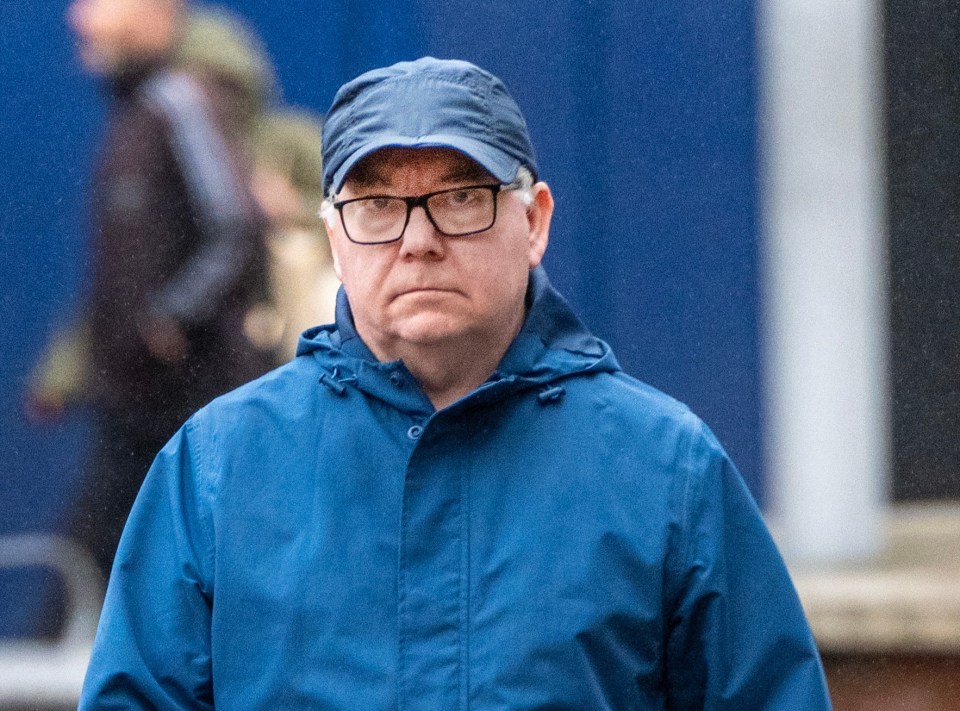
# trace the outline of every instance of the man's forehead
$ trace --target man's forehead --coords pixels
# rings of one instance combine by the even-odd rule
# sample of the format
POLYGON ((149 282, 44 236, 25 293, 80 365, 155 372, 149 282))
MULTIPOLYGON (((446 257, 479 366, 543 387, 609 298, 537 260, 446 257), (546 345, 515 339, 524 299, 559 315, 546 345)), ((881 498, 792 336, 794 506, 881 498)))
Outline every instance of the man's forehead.
POLYGON ((345 183, 360 185, 387 184, 413 174, 428 174, 439 180, 494 180, 493 176, 478 163, 460 152, 450 148, 436 147, 423 147, 421 148, 384 148, 370 154, 357 163, 346 176, 345 183))

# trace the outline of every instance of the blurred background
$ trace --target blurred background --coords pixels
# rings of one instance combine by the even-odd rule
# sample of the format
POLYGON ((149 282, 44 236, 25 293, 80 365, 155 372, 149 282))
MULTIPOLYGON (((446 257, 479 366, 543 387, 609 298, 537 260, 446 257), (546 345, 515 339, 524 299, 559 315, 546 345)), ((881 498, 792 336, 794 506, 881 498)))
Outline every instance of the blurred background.
MULTIPOLYGON (((720 3, 650 0, 560 0, 553 2, 430 0, 288 0, 282 3, 235 0, 219 4, 247 19, 274 61, 283 101, 321 116, 339 85, 367 69, 428 54, 470 60, 501 76, 526 114, 542 172, 558 200, 546 269, 592 330, 612 345, 626 371, 686 402, 713 428, 738 465, 779 539, 823 650, 837 709, 960 709, 960 476, 960 242, 960 86, 960 9, 934 0, 872 1, 736 0, 720 3)), ((79 68, 64 15, 67 3, 1 2, 0 213, 0 348, 0 679, 33 677, 35 692, 23 700, 0 694, 4 708, 53 708, 71 689, 43 694, 66 676, 64 664, 82 665, 85 635, 96 613, 97 593, 66 593, 77 616, 68 641, 33 643, 29 626, 47 590, 84 577, 44 549, 42 537, 62 532, 64 513, 78 494, 90 425, 82 408, 55 425, 35 426, 22 417, 23 390, 41 352, 85 292, 90 174, 104 127, 105 97, 79 68)))

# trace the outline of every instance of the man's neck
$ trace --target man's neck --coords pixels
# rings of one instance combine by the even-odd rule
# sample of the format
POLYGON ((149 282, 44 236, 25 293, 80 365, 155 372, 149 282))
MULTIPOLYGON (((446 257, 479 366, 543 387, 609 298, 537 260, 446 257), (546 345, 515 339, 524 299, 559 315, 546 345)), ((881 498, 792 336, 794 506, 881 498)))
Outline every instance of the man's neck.
POLYGON ((423 344, 406 342, 394 344, 389 352, 379 352, 371 346, 375 356, 382 361, 401 360, 417 381, 428 398, 437 410, 443 409, 475 390, 490 378, 522 326, 523 320, 522 314, 513 328, 501 330, 498 335, 491 338, 489 334, 464 337, 440 343, 423 344))
POLYGON ((489 351, 489 343, 484 343, 484 351, 478 345, 459 344, 455 347, 437 348, 433 347, 417 355, 402 359, 436 409, 439 410, 452 404, 475 390, 490 378, 505 353, 509 343, 495 352, 489 351))

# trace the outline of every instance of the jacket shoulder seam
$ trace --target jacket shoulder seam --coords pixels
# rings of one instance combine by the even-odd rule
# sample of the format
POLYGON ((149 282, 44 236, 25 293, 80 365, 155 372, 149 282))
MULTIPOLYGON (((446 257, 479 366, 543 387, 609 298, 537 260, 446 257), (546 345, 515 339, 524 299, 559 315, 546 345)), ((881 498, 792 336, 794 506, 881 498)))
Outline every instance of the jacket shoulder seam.
POLYGON ((187 437, 188 452, 195 464, 195 484, 198 496, 197 505, 197 516, 202 528, 204 543, 203 549, 204 563, 212 575, 214 568, 214 543, 212 513, 209 509, 215 499, 214 487, 211 478, 208 474, 210 470, 208 466, 208 449, 205 442, 206 429, 203 421, 207 410, 202 410, 186 421, 185 427, 191 436, 187 437))

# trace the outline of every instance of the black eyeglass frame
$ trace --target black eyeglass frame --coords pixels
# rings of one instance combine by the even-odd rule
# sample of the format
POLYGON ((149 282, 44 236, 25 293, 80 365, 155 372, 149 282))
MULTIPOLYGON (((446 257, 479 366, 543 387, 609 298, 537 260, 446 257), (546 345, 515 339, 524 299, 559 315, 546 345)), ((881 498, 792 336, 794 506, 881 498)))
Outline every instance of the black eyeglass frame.
POLYGON ((508 184, 479 184, 455 187, 414 196, 378 195, 370 195, 331 202, 331 206, 338 211, 345 234, 350 241, 355 244, 374 246, 393 243, 402 239, 411 217, 412 211, 415 207, 422 207, 429 221, 440 234, 449 237, 461 237, 480 233, 490 229, 495 225, 498 214, 498 195, 503 191, 519 189, 521 185, 515 182, 508 184), (427 204, 428 200, 438 195, 460 191, 461 190, 487 189, 491 191, 493 203, 493 212, 491 222, 483 228, 466 232, 449 233, 442 230, 437 224, 427 204), (398 236, 391 239, 372 242, 360 242, 351 237, 343 216, 343 209, 345 205, 371 199, 390 199, 403 201, 406 206, 406 215, 403 225, 398 236))

